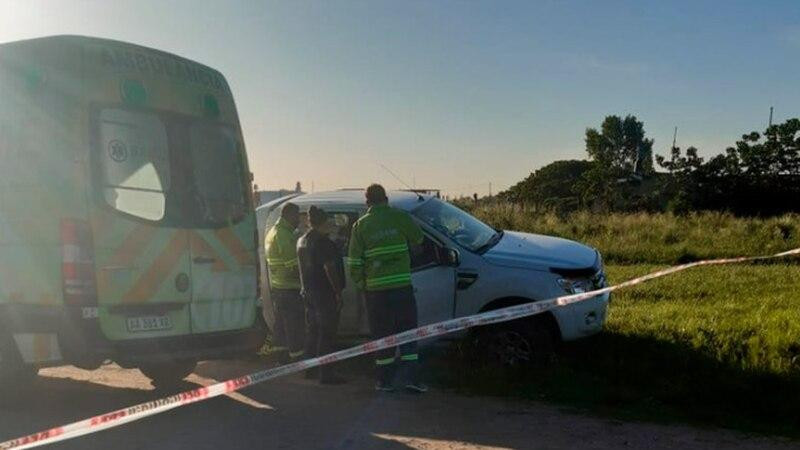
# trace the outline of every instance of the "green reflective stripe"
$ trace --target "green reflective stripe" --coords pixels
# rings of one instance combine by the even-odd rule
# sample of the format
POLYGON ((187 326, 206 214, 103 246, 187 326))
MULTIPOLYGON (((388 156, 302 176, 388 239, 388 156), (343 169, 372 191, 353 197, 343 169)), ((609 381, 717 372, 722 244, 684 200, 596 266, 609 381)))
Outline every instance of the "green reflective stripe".
POLYGON ((377 359, 375 361, 376 365, 380 366, 392 364, 396 361, 394 357, 389 357, 391 358, 377 359))
POLYGON ((346 259, 345 257, 345 262, 347 265, 354 266, 362 266, 364 263, 363 259, 359 258, 353 258, 347 257, 346 259))
POLYGON ((382 284, 389 283, 397 281, 411 281, 411 276, 410 272, 405 274, 401 274, 385 276, 382 277, 368 278, 367 281, 368 284, 382 284))
POLYGON ((368 287, 375 287, 405 282, 411 283, 411 273, 406 273, 404 274, 400 274, 381 277, 369 278, 365 281, 368 287))
POLYGON ((406 355, 402 355, 401 358, 402 361, 417 361, 419 358, 418 354, 408 354, 406 355))
POLYGON ((301 351, 291 352, 290 351, 289 356, 292 358, 296 358, 301 356, 306 352, 303 350, 299 350, 301 351))
POLYGON ((369 257, 387 254, 398 253, 408 251, 408 246, 405 244, 395 244, 397 245, 382 246, 373 248, 364 252, 365 257, 369 257))
POLYGON ((273 278, 270 278, 270 286, 274 288, 283 289, 296 289, 300 288, 300 284, 297 280, 289 281, 277 281, 273 278))
POLYGON ((277 267, 293 267, 299 264, 296 258, 285 259, 271 258, 267 258, 267 262, 270 266, 277 267))

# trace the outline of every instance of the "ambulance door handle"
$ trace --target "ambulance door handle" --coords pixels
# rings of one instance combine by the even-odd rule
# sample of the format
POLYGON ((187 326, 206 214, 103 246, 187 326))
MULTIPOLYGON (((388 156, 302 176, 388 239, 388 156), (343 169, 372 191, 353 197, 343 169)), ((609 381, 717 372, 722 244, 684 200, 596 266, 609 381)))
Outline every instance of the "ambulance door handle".
POLYGON ((216 262, 216 258, 211 257, 207 257, 199 256, 193 258, 193 262, 197 264, 211 264, 216 262))

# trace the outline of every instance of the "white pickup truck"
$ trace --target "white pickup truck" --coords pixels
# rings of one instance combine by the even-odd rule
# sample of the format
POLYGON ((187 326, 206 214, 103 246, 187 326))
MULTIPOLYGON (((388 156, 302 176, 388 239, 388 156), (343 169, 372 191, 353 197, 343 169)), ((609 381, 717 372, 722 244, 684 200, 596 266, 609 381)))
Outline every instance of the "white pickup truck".
MULTIPOLYGON (((431 196, 402 191, 389 192, 390 205, 408 212, 421 226, 426 236, 425 243, 412 254, 412 277, 420 325, 427 324, 518 304, 605 287, 605 277, 601 255, 594 249, 574 241, 542 235, 496 230, 451 204, 431 196)), ((512 365, 549 356, 558 340, 571 341, 600 332, 605 321, 609 295, 605 294, 529 318, 492 326, 482 330, 473 330, 473 334, 490 357, 504 364, 512 365)), ((363 190, 343 190, 318 193, 291 195, 271 202, 257 209, 262 243, 264 232, 278 220, 281 205, 288 201, 298 205, 303 216, 313 204, 329 213, 336 225, 331 236, 345 255, 352 225, 366 210, 363 190)), ((339 329, 340 335, 366 335, 369 331, 363 302, 351 283, 344 292, 344 305, 339 329)), ((268 289, 264 289, 265 305, 270 305, 268 289)), ((269 326, 272 317, 269 306, 265 312, 269 326)), ((265 273, 262 269, 263 285, 267 286, 265 273)))

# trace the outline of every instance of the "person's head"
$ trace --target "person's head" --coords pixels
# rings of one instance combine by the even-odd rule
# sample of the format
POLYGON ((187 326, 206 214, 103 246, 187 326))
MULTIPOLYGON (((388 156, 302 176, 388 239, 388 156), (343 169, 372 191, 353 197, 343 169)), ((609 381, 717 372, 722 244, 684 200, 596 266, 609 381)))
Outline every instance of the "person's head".
POLYGON ((310 227, 315 230, 322 233, 326 234, 330 231, 328 225, 329 221, 329 217, 327 213, 323 210, 315 206, 311 206, 308 213, 308 219, 310 227))
POLYGON ((367 206, 372 207, 370 206, 384 205, 388 203, 388 200, 385 189, 379 184, 373 184, 368 186, 365 193, 367 206))
POLYGON ((292 227, 297 228, 299 225, 300 216, 299 215, 299 208, 296 204, 288 202, 283 205, 281 211, 281 218, 288 222, 292 227))

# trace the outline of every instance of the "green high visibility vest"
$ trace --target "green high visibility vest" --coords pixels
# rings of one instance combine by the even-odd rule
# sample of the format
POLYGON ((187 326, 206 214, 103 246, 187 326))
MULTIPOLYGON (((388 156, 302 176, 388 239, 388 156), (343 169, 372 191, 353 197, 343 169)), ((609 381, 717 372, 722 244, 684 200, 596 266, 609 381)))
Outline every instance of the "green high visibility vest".
POLYGON ((354 284, 363 290, 378 291, 411 285, 411 270, 409 246, 420 245, 425 237, 421 229, 406 212, 384 205, 370 207, 366 214, 353 225, 349 247, 348 257, 346 261, 354 284))
POLYGON ((296 247, 297 239, 293 227, 282 218, 280 218, 275 225, 268 231, 265 241, 265 250, 269 279, 270 287, 280 289, 300 289, 300 283, 296 247))

